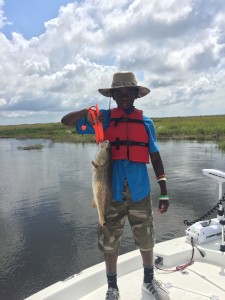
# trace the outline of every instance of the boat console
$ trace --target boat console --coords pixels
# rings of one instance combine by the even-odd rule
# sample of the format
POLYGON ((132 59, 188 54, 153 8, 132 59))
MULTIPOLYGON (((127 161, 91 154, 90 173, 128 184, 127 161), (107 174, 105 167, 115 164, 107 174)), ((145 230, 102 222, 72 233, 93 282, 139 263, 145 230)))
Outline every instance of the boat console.
POLYGON ((220 170, 208 169, 203 169, 202 171, 203 175, 205 175, 217 181, 219 185, 219 197, 220 203, 219 201, 218 208, 217 217, 209 220, 205 220, 197 222, 192 225, 185 230, 187 239, 189 240, 193 239, 193 241, 199 244, 201 244, 209 242, 217 239, 221 237, 222 235, 222 240, 221 251, 225 252, 224 239, 224 227, 225 223, 224 210, 223 205, 221 200, 222 198, 222 186, 225 181, 225 172, 219 171, 220 170))

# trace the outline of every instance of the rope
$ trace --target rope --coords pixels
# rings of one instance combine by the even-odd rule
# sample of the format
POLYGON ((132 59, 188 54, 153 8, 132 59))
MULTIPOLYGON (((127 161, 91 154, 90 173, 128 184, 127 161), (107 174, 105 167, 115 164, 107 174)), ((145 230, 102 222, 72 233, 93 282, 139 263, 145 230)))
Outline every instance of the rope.
POLYGON ((184 224, 187 226, 193 225, 194 223, 204 220, 208 217, 219 208, 219 205, 222 205, 223 202, 225 202, 225 192, 224 194, 217 204, 211 209, 206 213, 204 214, 199 218, 191 222, 187 220, 184 220, 184 224))
POLYGON ((194 259, 193 261, 194 255, 194 248, 195 246, 198 251, 199 251, 201 256, 204 257, 205 255, 205 253, 199 249, 196 245, 193 240, 193 238, 191 238, 192 252, 191 258, 190 259, 186 264, 177 266, 173 269, 164 269, 160 267, 159 268, 159 263, 161 262, 159 258, 158 257, 155 261, 155 267, 160 270, 163 271, 170 273, 178 271, 182 271, 186 268, 194 263, 194 259))

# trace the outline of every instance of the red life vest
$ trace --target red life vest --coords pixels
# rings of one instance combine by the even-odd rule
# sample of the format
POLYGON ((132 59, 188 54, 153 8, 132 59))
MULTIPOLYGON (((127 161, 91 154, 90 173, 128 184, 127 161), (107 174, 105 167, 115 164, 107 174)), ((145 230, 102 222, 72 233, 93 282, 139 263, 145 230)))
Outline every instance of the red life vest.
POLYGON ((143 123, 143 112, 140 110, 134 108, 132 112, 128 114, 123 110, 119 108, 114 108, 116 109, 111 109, 111 115, 110 124, 104 133, 104 138, 110 141, 112 146, 112 159, 117 160, 123 159, 127 159, 133 162, 140 162, 149 163, 149 140, 148 135, 143 123))

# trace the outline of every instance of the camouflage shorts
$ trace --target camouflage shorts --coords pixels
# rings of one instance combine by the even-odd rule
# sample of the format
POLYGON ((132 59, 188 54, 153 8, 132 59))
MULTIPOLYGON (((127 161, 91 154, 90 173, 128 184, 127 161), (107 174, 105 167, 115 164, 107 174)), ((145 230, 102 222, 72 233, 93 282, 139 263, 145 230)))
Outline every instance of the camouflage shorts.
POLYGON ((152 204, 150 195, 143 199, 139 202, 133 202, 130 196, 129 189, 127 184, 125 184, 124 189, 123 195, 124 201, 121 203, 113 201, 111 205, 110 209, 106 216, 106 222, 109 229, 110 237, 106 239, 104 233, 99 231, 99 235, 98 246, 100 250, 106 253, 113 253, 119 248, 122 237, 124 226, 127 217, 131 227, 136 247, 141 250, 145 251, 153 249, 155 243, 154 234, 154 226, 152 210, 152 204))

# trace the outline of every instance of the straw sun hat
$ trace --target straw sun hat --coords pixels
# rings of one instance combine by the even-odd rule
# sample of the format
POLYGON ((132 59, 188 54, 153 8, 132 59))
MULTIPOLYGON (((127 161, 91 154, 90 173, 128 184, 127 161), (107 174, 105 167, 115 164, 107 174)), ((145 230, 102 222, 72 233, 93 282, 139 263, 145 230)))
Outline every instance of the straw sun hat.
POLYGON ((128 71, 124 72, 119 72, 114 74, 111 86, 111 88, 107 88, 99 89, 98 90, 102 95, 108 97, 112 97, 112 91, 116 89, 120 89, 126 87, 136 87, 139 91, 137 98, 139 98, 143 97, 149 93, 150 93, 150 90, 148 88, 141 86, 138 85, 135 76, 132 72, 126 72, 128 71))

